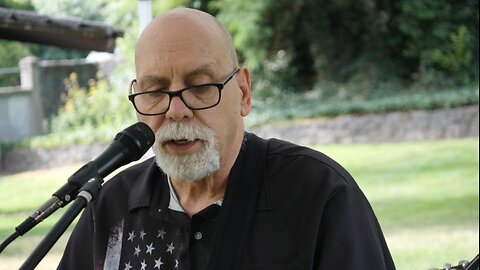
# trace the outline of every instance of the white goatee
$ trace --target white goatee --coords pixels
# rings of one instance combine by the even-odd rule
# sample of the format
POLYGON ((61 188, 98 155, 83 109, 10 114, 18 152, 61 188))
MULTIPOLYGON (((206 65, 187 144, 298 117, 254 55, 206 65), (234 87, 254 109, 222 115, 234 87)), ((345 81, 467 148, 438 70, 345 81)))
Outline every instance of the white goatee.
POLYGON ((155 134, 156 138, 155 143, 152 148, 156 158, 157 165, 172 178, 193 181, 199 180, 214 173, 220 169, 220 159, 217 148, 217 142, 214 131, 204 126, 193 125, 181 122, 173 122, 157 130, 155 134), (173 155, 168 153, 164 147, 164 143, 171 140, 182 141, 182 142, 189 141, 201 140, 203 144, 202 150, 196 153, 185 155, 173 155))

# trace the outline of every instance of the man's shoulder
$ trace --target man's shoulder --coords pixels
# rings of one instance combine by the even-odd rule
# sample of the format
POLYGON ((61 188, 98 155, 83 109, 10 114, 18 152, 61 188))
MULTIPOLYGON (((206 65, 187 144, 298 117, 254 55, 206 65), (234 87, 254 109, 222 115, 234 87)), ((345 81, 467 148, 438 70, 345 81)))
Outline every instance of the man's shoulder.
POLYGON ((102 193, 104 194, 112 192, 118 194, 122 194, 129 193, 132 188, 137 181, 150 169, 155 165, 154 158, 150 158, 141 162, 131 166, 121 171, 106 182, 102 188, 102 193))
POLYGON ((298 145, 293 143, 277 139, 269 139, 269 149, 267 159, 267 166, 269 166, 271 170, 275 170, 277 175, 283 174, 288 176, 295 175, 296 178, 311 179, 315 179, 314 181, 326 179, 327 174, 329 179, 333 179, 337 180, 338 184, 343 183, 348 185, 351 184, 356 185, 352 177, 347 170, 333 159, 321 152, 307 147, 298 145))

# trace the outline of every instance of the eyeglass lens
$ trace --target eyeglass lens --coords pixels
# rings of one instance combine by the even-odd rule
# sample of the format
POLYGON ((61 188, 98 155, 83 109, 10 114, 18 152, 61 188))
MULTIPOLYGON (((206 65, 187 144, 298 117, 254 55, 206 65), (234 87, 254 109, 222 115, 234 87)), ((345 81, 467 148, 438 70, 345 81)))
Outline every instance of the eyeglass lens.
MULTIPOLYGON (((181 98, 185 105, 191 109, 201 109, 216 105, 219 101, 220 93, 219 89, 213 85, 205 85, 185 89, 179 92, 181 98)), ((168 110, 170 102, 169 94, 162 92, 146 92, 134 97, 134 101, 137 108, 141 113, 150 114, 160 114, 165 112, 168 110)))

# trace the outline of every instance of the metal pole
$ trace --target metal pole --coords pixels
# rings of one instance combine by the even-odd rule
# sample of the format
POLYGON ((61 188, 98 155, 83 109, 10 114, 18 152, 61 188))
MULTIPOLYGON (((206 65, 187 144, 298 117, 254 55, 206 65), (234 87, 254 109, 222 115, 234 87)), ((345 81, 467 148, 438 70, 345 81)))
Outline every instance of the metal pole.
POLYGON ((140 26, 140 32, 142 32, 147 25, 152 19, 152 12, 151 1, 149 0, 139 0, 138 11, 139 20, 140 26))

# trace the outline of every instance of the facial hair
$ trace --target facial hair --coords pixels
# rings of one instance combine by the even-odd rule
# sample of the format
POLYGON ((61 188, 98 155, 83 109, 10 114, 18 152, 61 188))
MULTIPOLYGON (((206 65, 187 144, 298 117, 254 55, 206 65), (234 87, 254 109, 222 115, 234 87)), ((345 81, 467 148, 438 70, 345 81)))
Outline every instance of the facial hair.
POLYGON ((155 134, 156 139, 152 149, 155 154, 157 166, 167 174, 174 179, 179 179, 189 181, 198 181, 210 175, 219 170, 220 166, 220 159, 217 147, 217 140, 214 132, 210 129, 204 126, 200 126, 181 122, 174 122, 158 129, 155 134), (185 140, 190 141, 201 140, 203 147, 201 151, 192 154, 184 155, 173 155, 167 152, 164 146, 165 142, 172 140, 185 140))

